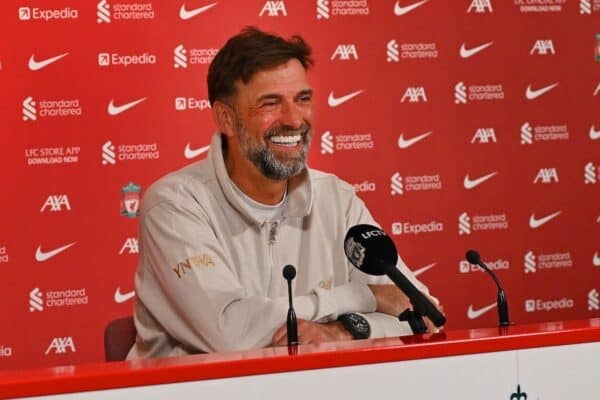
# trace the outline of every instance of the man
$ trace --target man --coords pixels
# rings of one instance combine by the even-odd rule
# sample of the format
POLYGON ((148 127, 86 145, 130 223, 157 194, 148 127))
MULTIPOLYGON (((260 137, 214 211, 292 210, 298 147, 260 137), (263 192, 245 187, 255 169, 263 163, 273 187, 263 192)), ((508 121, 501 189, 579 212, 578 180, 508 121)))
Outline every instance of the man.
MULTIPOLYGON (((136 277, 135 322, 139 337, 128 358, 166 356, 253 348, 286 344, 287 285, 281 271, 284 265, 291 264, 298 270, 294 285, 294 303, 298 319, 298 336, 301 344, 369 337, 395 336, 412 333, 407 323, 398 321, 397 315, 411 306, 407 297, 388 281, 367 276, 349 264, 344 254, 343 239, 349 227, 361 223, 376 224, 363 202, 356 196, 352 187, 335 176, 307 168, 305 162, 312 133, 313 112, 312 91, 307 79, 307 71, 312 64, 310 47, 298 36, 285 40, 250 27, 229 40, 212 62, 207 77, 212 113, 219 131, 213 138, 207 159, 190 165, 163 178, 148 189, 141 209, 140 262, 136 277)), ((399 267, 426 293, 426 288, 416 280, 400 260, 399 267)))

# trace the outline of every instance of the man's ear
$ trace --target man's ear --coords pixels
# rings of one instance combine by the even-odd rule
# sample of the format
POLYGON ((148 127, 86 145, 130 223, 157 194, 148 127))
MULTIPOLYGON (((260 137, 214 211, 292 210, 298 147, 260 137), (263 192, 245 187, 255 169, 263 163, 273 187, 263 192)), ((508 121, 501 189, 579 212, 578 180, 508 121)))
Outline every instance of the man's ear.
POLYGON ((212 106, 212 113, 214 121, 218 128, 220 132, 224 133, 226 136, 230 137, 234 136, 235 132, 235 116, 232 107, 223 102, 216 100, 212 106))

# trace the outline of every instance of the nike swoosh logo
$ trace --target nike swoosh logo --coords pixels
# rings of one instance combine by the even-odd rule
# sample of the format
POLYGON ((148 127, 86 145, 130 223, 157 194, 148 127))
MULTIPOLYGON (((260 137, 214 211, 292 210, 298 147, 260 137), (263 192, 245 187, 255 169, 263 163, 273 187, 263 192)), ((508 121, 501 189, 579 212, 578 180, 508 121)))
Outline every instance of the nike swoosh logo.
POLYGON ((328 99, 328 105, 331 107, 336 107, 344 103, 357 96, 363 92, 363 90, 358 90, 347 95, 336 98, 333 93, 334 92, 330 92, 328 99))
POLYGON ((36 261, 41 262, 47 261, 49 259, 53 257, 66 250, 75 244, 77 242, 73 242, 73 243, 68 244, 50 251, 45 252, 41 250, 41 245, 39 245, 36 251, 35 257, 36 261))
POLYGON ((187 20, 192 18, 204 12, 217 5, 219 3, 215 2, 195 9, 189 10, 188 11, 185 7, 185 3, 181 6, 180 10, 179 15, 182 20, 187 20))
POLYGON ((397 0, 394 7, 394 14, 397 16, 401 16, 406 14, 410 12, 420 6, 426 3, 429 0, 425 0, 411 4, 412 5, 405 6, 403 7, 399 5, 399 1, 397 0))
POLYGON ((431 131, 427 132, 417 136, 410 139, 404 139, 403 134, 401 134, 398 140, 398 147, 401 149, 405 149, 409 147, 433 133, 434 132, 431 131))
POLYGON ((120 287, 118 287, 115 292, 114 297, 114 301, 117 303, 123 303, 129 300, 135 296, 135 291, 125 292, 127 293, 122 294, 120 291, 120 287))
POLYGON ((487 306, 477 309, 473 309, 473 305, 469 305, 469 307, 467 311, 467 315, 469 319, 475 319, 479 317, 487 312, 496 306, 495 302, 487 306))
POLYGON ((546 216, 542 218, 536 219, 534 214, 532 213, 530 217, 529 224, 530 228, 535 229, 543 225, 548 222, 562 213, 562 211, 558 211, 554 213, 546 216))
POLYGON ((430 264, 425 266, 414 271, 413 272, 413 273, 415 277, 420 275, 433 267, 438 263, 432 263, 430 264))
POLYGON ((589 132, 589 136, 591 140, 596 140, 600 138, 600 130, 595 130, 595 126, 592 125, 589 132))
POLYGON ((468 49, 465 47, 465 43, 462 44, 460 50, 460 54, 461 58, 466 58, 464 59, 471 57, 476 54, 485 49, 493 44, 493 41, 486 43, 479 46, 468 49))
POLYGON ((593 261, 593 265, 597 267, 600 267, 600 257, 596 251, 594 254, 593 261))
POLYGON ((491 178, 497 174, 497 171, 483 176, 479 178, 471 180, 468 173, 467 175, 466 175, 464 179, 464 188, 468 190, 474 188, 484 182, 491 178))
POLYGON ((123 105, 117 106, 114 105, 114 101, 112 98, 110 102, 109 101, 108 109, 108 113, 113 116, 115 116, 133 107, 147 99, 146 97, 140 99, 127 103, 123 105))
POLYGON ((557 86, 558 86, 558 83, 554 83, 545 87, 535 90, 534 91, 529 84, 526 90, 526 98, 529 100, 533 100, 551 90, 557 86))
POLYGON ((55 62, 68 55, 70 53, 65 53, 60 55, 53 57, 40 61, 36 61, 34 55, 32 54, 29 60, 28 65, 28 66, 31 71, 36 71, 41 69, 55 62))
POLYGON ((192 159, 196 157, 209 150, 210 146, 210 145, 202 147, 196 149, 192 149, 190 148, 190 144, 188 143, 185 148, 184 153, 185 158, 188 159, 192 159))

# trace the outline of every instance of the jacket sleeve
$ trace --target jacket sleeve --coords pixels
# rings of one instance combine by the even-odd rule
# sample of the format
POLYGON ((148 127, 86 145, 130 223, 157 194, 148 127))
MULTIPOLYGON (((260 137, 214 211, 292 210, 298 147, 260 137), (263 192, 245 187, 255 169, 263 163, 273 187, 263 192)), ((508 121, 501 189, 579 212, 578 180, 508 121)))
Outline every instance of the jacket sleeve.
MULTIPOLYGON (((270 344, 275 331, 284 323, 288 308, 288 298, 282 297, 273 299, 262 296, 250 296, 242 285, 236 269, 225 254, 207 216, 198 211, 198 206, 163 201, 144 213, 141 224, 141 268, 136 280, 136 288, 139 300, 170 337, 192 352, 202 351, 213 352, 263 347, 270 344)), ((352 303, 344 306, 366 312, 375 310, 374 297, 361 284, 351 282, 336 288, 330 293, 314 293, 294 297, 294 305, 298 318, 312 320, 336 318, 338 310, 336 298, 353 298, 352 303)))
MULTIPOLYGON (((374 312, 363 314, 368 321, 371 327, 371 338, 409 335, 413 334, 408 322, 400 320, 395 316, 374 312)), ((351 201, 348 213, 348 228, 358 224, 368 224, 381 227, 372 217, 364 202, 355 195, 351 201)), ((368 275, 357 269, 352 264, 348 262, 350 281, 365 285, 382 284, 395 284, 386 276, 376 276, 368 275)), ((413 273, 406 265, 399 254, 396 267, 415 285, 415 287, 428 296, 437 304, 439 304, 436 298, 430 295, 427 287, 417 279, 413 273)))

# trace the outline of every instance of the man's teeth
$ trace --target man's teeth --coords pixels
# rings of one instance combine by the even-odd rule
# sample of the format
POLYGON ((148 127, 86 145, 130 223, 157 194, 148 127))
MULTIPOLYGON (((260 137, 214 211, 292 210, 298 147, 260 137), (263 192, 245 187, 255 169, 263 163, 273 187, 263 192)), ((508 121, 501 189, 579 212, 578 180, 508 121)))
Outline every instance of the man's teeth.
POLYGON ((274 144, 282 145, 295 146, 301 139, 301 135, 296 135, 292 136, 274 136, 270 138, 271 142, 276 143, 274 144))

